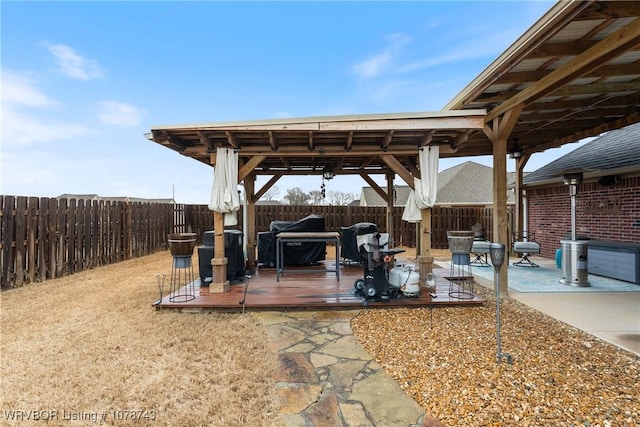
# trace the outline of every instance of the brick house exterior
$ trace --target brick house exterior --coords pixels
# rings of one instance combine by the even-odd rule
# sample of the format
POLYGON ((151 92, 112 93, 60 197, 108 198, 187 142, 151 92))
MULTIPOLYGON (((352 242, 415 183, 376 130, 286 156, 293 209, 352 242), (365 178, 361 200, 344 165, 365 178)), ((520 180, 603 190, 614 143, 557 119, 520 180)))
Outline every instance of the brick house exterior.
POLYGON ((584 180, 578 187, 576 202, 576 234, 579 239, 586 239, 640 244, 640 122, 622 129, 610 132, 526 176, 522 185, 526 192, 527 220, 529 232, 535 232, 535 239, 541 246, 541 256, 551 258, 555 257, 555 252, 560 246, 560 241, 571 237, 571 201, 568 186, 564 185, 562 171, 583 170, 584 180))

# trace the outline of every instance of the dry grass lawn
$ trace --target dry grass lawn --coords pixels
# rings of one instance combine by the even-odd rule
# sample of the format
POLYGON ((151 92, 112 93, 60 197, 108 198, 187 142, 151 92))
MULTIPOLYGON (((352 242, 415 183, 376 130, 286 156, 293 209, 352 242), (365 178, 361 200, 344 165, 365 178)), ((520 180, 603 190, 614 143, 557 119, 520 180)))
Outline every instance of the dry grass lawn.
POLYGON ((155 274, 170 271, 171 257, 167 251, 157 254, 104 267, 2 293, 1 310, 1 354, 0 425, 43 425, 42 421, 7 421, 11 411, 58 411, 57 417, 47 425, 90 425, 90 420, 68 420, 106 412, 106 425, 241 426, 261 426, 280 425, 273 374, 276 358, 267 341, 265 328, 252 316, 235 314, 189 314, 167 310, 157 311, 150 305, 159 295, 155 274), (143 415, 142 423, 120 419, 143 415), (117 411, 148 411, 130 413, 117 411))

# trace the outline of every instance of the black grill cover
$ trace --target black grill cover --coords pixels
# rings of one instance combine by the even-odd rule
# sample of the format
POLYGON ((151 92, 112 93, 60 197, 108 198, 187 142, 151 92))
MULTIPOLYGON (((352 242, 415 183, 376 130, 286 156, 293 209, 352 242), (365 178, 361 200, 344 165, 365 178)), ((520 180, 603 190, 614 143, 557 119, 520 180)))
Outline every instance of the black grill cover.
MULTIPOLYGON (((297 221, 272 221, 270 224, 270 232, 258 232, 258 263, 264 265, 275 266, 276 258, 276 235, 281 232, 322 232, 326 231, 324 217, 312 214, 297 221)), ((285 243, 283 248, 285 265, 308 265, 326 259, 326 243, 322 242, 310 242, 301 244, 285 243)))
MULTIPOLYGON (((243 248, 243 233, 238 230, 224 230, 225 257, 228 259, 227 270, 227 280, 243 278, 245 273, 245 262, 243 248)), ((206 231, 203 235, 203 245, 198 247, 199 271, 201 283, 210 283, 212 280, 212 271, 211 260, 214 254, 214 231, 206 231)))
POLYGON ((357 236, 361 235, 370 234, 378 232, 378 226, 373 223, 363 222, 354 224, 348 227, 340 227, 341 241, 341 257, 352 261, 359 262, 361 261, 361 256, 357 244, 357 236))

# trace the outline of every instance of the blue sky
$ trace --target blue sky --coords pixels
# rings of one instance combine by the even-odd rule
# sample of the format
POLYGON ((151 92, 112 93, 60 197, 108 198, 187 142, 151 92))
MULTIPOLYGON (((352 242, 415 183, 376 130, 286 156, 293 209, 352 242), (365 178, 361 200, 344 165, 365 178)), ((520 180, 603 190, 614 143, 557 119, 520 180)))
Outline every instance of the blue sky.
MULTIPOLYGON (((174 197, 180 203, 208 203, 214 169, 146 140, 142 135, 155 125, 350 114, 438 111, 554 4, 546 1, 301 2, 22 2, 2 1, 1 8, 2 133, 1 194, 54 197, 63 193, 74 193, 157 198, 174 197)), ((277 182, 282 196, 287 188, 300 187, 305 191, 320 190, 320 177, 294 177, 277 182)), ((339 177, 327 183, 327 189, 358 194, 365 183, 359 178, 339 177)), ((526 169, 532 171, 578 146, 574 144, 533 156, 526 169)), ((462 161, 442 160, 440 170, 462 161)), ((491 158, 473 158, 490 166, 491 158)))

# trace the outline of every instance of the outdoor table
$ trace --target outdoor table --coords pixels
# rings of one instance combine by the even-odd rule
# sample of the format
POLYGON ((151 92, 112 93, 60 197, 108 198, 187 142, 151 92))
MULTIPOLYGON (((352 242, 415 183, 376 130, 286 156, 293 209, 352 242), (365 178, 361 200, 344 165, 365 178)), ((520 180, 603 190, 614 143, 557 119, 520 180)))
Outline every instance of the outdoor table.
POLYGON ((284 250, 284 244, 289 243, 322 242, 327 243, 334 242, 336 250, 336 256, 335 269, 327 269, 323 270, 313 269, 294 270, 298 273, 309 273, 322 271, 329 272, 335 272, 337 280, 340 280, 340 232, 281 232, 276 235, 276 277, 278 282, 285 269, 284 250))

